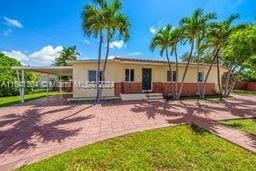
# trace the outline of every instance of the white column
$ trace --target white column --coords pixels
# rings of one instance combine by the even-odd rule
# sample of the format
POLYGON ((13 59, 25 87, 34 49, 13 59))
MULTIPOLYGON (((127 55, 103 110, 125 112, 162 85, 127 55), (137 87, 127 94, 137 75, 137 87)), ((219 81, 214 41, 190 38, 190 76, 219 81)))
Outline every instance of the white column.
POLYGON ((21 93, 21 98, 22 96, 21 101, 21 103, 24 103, 24 99, 25 89, 25 83, 24 74, 24 70, 22 70, 22 81, 21 79, 22 83, 21 86, 22 84, 22 88, 21 91, 22 89, 21 93))
POLYGON ((21 103, 22 101, 22 86, 20 80, 19 70, 16 70, 17 79, 19 87, 20 101, 21 103))
POLYGON ((47 98, 49 95, 49 75, 47 73, 47 98))

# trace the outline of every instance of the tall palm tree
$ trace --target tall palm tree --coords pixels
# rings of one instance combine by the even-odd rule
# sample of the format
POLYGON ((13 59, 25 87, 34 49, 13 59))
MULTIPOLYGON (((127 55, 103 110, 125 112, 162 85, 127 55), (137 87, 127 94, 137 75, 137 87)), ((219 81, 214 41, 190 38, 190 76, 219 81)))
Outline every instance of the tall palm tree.
POLYGON ((102 80, 105 81, 105 74, 107 62, 109 55, 110 43, 115 35, 115 34, 119 34, 119 39, 123 38, 125 42, 126 41, 129 39, 129 32, 130 24, 127 17, 122 13, 121 14, 122 4, 120 0, 113 0, 113 1, 109 3, 105 3, 106 5, 101 7, 101 11, 102 10, 104 14, 104 18, 106 25, 106 36, 107 41, 105 58, 103 67, 103 71, 102 80))
POLYGON ((172 71, 171 63, 169 57, 169 50, 172 45, 172 29, 173 29, 171 25, 167 25, 167 26, 160 29, 157 32, 154 36, 151 41, 150 48, 153 52, 156 48, 159 48, 160 50, 160 54, 162 57, 165 53, 167 60, 169 69, 169 73, 168 77, 170 77, 171 82, 171 86, 173 98, 174 98, 173 80, 172 71))
POLYGON ((178 92, 178 59, 177 48, 178 44, 182 39, 182 30, 179 28, 173 28, 171 31, 171 47, 170 45, 171 51, 171 55, 175 54, 175 67, 176 72, 175 89, 175 93, 174 98, 177 99, 178 97, 177 98, 178 92))
POLYGON ((106 23, 105 22, 103 13, 101 9, 102 9, 102 7, 106 6, 106 4, 105 0, 93 0, 93 3, 91 4, 86 4, 82 13, 82 29, 85 35, 89 36, 87 37, 92 37, 99 38, 99 42, 98 53, 97 72, 96 87, 97 89, 96 102, 99 102, 100 100, 100 86, 99 88, 100 82, 100 69, 101 57, 102 49, 103 37, 103 33, 106 27, 106 23))
POLYGON ((210 25, 208 30, 207 37, 207 38, 209 41, 214 53, 212 61, 207 73, 204 83, 203 97, 204 99, 205 94, 206 84, 211 70, 214 63, 216 62, 217 66, 217 74, 218 84, 220 99, 222 99, 222 91, 220 73, 220 54, 223 49, 223 48, 227 42, 227 40, 228 36, 237 28, 234 26, 232 26, 233 21, 239 17, 239 15, 232 15, 225 20, 219 23, 214 23, 210 25))
POLYGON ((130 25, 126 16, 119 11, 122 9, 122 4, 120 0, 114 0, 110 2, 106 0, 93 0, 93 4, 89 4, 85 6, 84 10, 82 13, 82 27, 85 34, 90 37, 93 36, 99 38, 98 60, 97 79, 97 92, 96 101, 98 102, 100 101, 101 93, 99 86, 100 82, 100 69, 102 49, 103 38, 106 33, 107 46, 105 58, 103 68, 102 76, 102 80, 105 80, 105 72, 108 58, 109 54, 109 48, 110 42, 117 33, 118 35, 126 40, 129 38, 129 29, 130 25))
POLYGON ((190 64, 193 53, 196 40, 198 40, 200 34, 204 28, 206 23, 210 20, 215 18, 217 14, 213 13, 204 14, 202 9, 200 9, 200 8, 195 10, 191 17, 185 17, 181 19, 180 24, 183 31, 184 36, 185 40, 189 42, 191 46, 189 55, 185 70, 183 75, 179 93, 178 96, 178 98, 180 98, 183 88, 184 83, 187 73, 189 65, 190 64))
POLYGON ((65 61, 70 60, 76 60, 78 55, 79 55, 78 50, 77 52, 76 46, 73 46, 69 47, 64 47, 62 51, 60 53, 59 57, 55 59, 54 65, 57 66, 68 66, 67 62, 65 61))

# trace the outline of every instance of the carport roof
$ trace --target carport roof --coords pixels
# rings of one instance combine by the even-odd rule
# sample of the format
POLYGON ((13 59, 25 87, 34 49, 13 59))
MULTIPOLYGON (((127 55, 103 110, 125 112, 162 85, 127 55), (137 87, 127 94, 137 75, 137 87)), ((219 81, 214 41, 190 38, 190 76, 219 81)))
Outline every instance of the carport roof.
POLYGON ((38 67, 32 66, 33 67, 29 66, 21 66, 16 67, 12 67, 13 70, 17 70, 32 71, 40 73, 48 74, 53 75, 68 76, 72 76, 73 71, 73 67, 69 66, 36 66, 38 67))

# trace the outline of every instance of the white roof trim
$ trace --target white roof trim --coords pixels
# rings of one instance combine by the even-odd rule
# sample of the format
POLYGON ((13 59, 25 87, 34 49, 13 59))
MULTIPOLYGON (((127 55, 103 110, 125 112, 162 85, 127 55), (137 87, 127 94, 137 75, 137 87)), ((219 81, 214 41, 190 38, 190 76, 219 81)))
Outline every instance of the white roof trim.
POLYGON ((33 66, 18 66, 16 67, 12 67, 13 70, 23 70, 36 72, 41 73, 55 75, 68 76, 72 76, 73 72, 73 67, 71 66, 35 66, 37 67, 33 66))

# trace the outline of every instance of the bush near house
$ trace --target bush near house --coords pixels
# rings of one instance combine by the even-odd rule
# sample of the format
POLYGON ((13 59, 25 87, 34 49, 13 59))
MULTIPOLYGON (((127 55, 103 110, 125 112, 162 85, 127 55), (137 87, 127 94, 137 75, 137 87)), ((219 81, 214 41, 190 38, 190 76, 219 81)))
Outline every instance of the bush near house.
MULTIPOLYGON (((15 71, 14 71, 10 68, 13 66, 22 66, 20 62, 13 58, 11 58, 2 53, 0 53, 0 97, 12 96, 17 95, 19 94, 19 90, 18 88, 14 86, 14 82, 17 81, 17 77, 15 71)), ((26 72, 25 75, 25 80, 30 81, 36 81, 37 79, 37 75, 34 73, 30 72, 26 72)), ((26 92, 31 92, 32 90, 32 88, 27 87, 26 90, 26 92)))

